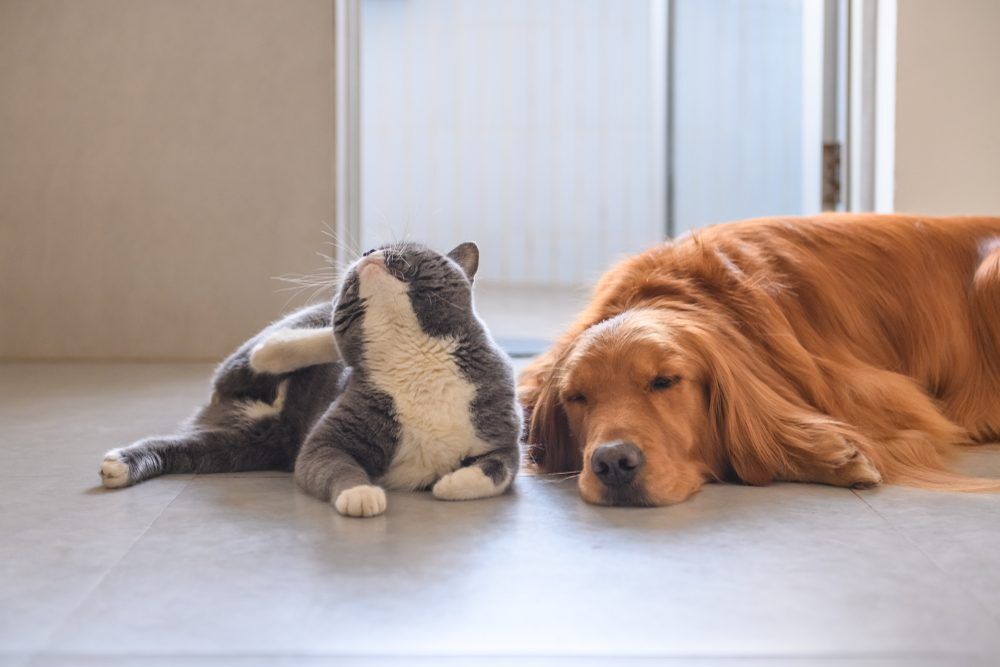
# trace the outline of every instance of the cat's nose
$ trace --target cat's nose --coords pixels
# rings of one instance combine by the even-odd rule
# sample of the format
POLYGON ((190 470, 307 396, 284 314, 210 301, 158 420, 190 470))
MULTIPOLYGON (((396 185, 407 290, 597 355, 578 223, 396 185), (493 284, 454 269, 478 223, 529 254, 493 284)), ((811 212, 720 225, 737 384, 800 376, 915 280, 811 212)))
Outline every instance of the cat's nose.
POLYGON ((364 256, 359 265, 359 270, 373 265, 381 268, 385 267, 384 257, 381 252, 374 252, 364 256))

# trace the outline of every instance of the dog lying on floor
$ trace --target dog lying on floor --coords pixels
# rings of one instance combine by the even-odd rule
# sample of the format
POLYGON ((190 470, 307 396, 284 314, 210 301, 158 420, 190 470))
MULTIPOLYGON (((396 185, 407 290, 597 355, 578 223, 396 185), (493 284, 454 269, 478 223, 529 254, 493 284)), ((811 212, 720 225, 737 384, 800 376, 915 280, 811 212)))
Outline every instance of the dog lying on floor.
POLYGON ((523 372, 519 387, 528 425, 529 458, 543 472, 580 471, 579 490, 585 501, 610 505, 665 505, 684 501, 709 481, 736 481, 759 486, 779 480, 862 488, 884 483, 953 491, 998 491, 1000 480, 965 478, 947 470, 948 457, 961 445, 1000 437, 1000 218, 922 218, 909 216, 825 215, 811 218, 770 218, 714 226, 626 259, 602 276, 589 304, 558 342, 523 372))

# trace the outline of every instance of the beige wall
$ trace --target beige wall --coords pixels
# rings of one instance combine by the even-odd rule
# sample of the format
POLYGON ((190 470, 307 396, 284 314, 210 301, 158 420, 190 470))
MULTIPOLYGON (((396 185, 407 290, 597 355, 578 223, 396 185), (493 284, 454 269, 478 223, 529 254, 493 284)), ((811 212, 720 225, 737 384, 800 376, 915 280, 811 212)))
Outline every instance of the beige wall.
POLYGON ((932 214, 963 213, 1000 214, 1000 0, 898 0, 897 28, 896 133, 895 169, 896 175, 895 210, 932 214))
POLYGON ((322 262, 314 253, 323 249, 322 222, 333 222, 333 0, 0 0, 0 358, 216 358, 277 315, 289 296, 271 276, 312 270, 322 262))

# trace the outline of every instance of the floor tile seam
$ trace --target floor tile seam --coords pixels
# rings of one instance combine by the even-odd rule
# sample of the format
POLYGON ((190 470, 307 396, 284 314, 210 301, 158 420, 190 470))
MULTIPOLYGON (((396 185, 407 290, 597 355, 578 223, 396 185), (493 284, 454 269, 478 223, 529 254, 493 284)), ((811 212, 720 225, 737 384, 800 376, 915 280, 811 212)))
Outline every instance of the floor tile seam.
POLYGON ((456 653, 426 652, 396 653, 320 651, 309 652, 295 651, 145 652, 141 653, 129 652, 117 653, 43 650, 29 656, 21 653, 12 653, 9 657, 48 658, 130 659, 265 659, 288 658, 298 659, 327 658, 370 660, 440 659, 445 660, 480 659, 572 659, 671 660, 862 660, 966 658, 991 658, 1000 656, 1000 649, 987 651, 940 650, 922 651, 895 650, 852 652, 718 652, 681 652, 671 653, 659 652, 637 653, 595 652, 520 652, 498 653, 456 653))
POLYGON ((49 654, 47 652, 53 640, 67 624, 77 611, 81 609, 100 588, 114 570, 123 562, 136 546, 162 516, 189 486, 191 480, 187 479, 183 484, 164 506, 129 544, 117 559, 103 571, 94 583, 65 614, 59 622, 38 645, 40 648, 32 652, 31 658, 49 654))
POLYGON ((891 519, 881 512, 856 490, 851 489, 852 493, 856 496, 873 512, 895 532, 902 537, 925 559, 936 569, 962 590, 965 594, 973 599, 1000 630, 1000 616, 995 612, 972 590, 956 578, 953 573, 944 568, 939 562, 917 543, 909 533, 902 527, 895 524, 891 519))

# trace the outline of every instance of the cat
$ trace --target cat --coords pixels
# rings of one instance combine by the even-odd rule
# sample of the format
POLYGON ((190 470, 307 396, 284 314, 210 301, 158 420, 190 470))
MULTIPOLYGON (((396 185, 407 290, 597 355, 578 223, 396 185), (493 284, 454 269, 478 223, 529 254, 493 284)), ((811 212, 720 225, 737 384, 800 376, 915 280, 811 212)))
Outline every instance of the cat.
POLYGON ((105 454, 100 475, 106 488, 124 487, 166 473, 207 473, 273 469, 293 471, 298 486, 348 516, 375 516, 387 510, 385 490, 431 490, 434 497, 445 500, 484 498, 506 492, 519 468, 522 415, 516 398, 513 368, 474 311, 471 286, 480 260, 477 245, 464 242, 445 256, 418 244, 405 242, 368 251, 348 269, 334 303, 307 307, 273 323, 241 346, 215 370, 212 398, 177 435, 148 438, 105 454))

